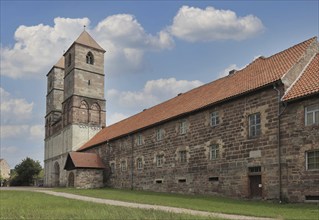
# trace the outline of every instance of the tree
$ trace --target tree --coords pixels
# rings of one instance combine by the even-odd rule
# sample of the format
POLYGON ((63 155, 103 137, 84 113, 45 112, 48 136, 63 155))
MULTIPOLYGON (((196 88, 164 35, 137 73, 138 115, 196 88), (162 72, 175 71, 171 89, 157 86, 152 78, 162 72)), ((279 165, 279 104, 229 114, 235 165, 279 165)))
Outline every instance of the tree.
POLYGON ((20 164, 16 165, 14 170, 16 174, 11 180, 11 185, 18 186, 28 186, 32 185, 35 179, 38 175, 42 169, 42 168, 39 161, 35 161, 32 159, 28 157, 26 159, 22 160, 22 161, 20 164))

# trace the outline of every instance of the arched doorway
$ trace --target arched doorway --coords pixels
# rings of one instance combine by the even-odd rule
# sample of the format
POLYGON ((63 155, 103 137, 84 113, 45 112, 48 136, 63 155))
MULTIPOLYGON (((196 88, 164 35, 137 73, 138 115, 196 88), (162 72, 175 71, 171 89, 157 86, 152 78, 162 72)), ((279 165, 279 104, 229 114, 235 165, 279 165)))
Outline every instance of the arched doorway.
POLYGON ((53 185, 54 187, 58 187, 60 184, 60 167, 58 162, 55 162, 54 166, 53 185))
POLYGON ((74 173, 72 172, 70 172, 68 179, 68 187, 74 187, 74 173))

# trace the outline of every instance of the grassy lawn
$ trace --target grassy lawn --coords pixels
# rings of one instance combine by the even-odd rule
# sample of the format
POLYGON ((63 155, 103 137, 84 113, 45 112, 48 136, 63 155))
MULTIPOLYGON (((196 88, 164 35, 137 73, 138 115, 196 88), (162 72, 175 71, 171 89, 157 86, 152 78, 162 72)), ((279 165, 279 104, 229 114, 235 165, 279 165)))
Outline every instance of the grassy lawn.
POLYGON ((103 189, 80 189, 63 188, 54 190, 57 191, 65 192, 99 198, 103 198, 141 203, 152 204, 186 208, 197 210, 207 211, 231 214, 236 214, 252 216, 271 217, 282 219, 294 219, 319 220, 319 208, 318 204, 277 204, 268 202, 248 201, 238 200, 226 198, 207 196, 194 196, 175 194, 159 193, 140 191, 121 190, 105 188, 103 189))
POLYGON ((197 216, 169 213, 160 211, 136 209, 119 207, 68 199, 35 192, 13 191, 0 191, 0 219, 124 219, 181 219, 208 219, 197 216))

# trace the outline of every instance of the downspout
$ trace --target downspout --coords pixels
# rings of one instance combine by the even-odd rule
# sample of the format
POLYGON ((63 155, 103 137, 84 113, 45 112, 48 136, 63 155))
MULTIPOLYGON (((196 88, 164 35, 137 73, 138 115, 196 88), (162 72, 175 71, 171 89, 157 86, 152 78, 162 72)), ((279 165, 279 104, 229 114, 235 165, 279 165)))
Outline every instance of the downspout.
MULTIPOLYGON (((131 135, 131 190, 135 189, 134 188, 134 156, 133 158, 134 154, 134 142, 133 135, 131 135)), ((130 135, 129 136, 130 138, 130 135)))
POLYGON ((280 116, 282 115, 286 108, 286 104, 282 112, 280 110, 281 98, 281 94, 280 90, 276 87, 276 84, 274 84, 273 89, 277 91, 278 96, 278 103, 277 118, 278 116, 277 125, 278 129, 277 130, 277 141, 278 157, 279 175, 279 203, 282 203, 282 174, 281 157, 281 150, 280 133, 280 116))

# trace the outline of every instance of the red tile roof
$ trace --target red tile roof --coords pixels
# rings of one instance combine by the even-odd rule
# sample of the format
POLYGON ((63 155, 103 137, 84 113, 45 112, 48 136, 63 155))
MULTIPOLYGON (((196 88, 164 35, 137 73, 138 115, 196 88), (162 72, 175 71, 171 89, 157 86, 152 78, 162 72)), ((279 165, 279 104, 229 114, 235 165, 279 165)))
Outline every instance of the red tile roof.
POLYGON ((289 101, 305 96, 311 95, 317 93, 319 93, 319 54, 318 52, 315 56, 307 66, 303 72, 301 76, 291 87, 283 97, 283 101, 289 101))
POLYGON ((90 140, 81 147, 78 151, 86 149, 90 147, 104 142, 136 131, 191 112, 228 99, 270 84, 279 80, 302 56, 311 43, 316 42, 316 37, 314 37, 267 58, 260 57, 244 68, 231 75, 219 79, 189 91, 185 93, 146 110, 103 129, 90 140))
POLYGON ((89 168, 104 169, 105 167, 101 159, 97 154, 93 153, 72 152, 70 152, 67 159, 64 170, 65 169, 70 170, 70 169, 79 168, 89 168))

